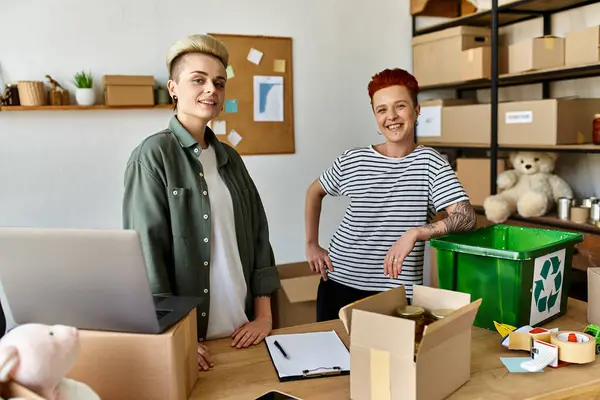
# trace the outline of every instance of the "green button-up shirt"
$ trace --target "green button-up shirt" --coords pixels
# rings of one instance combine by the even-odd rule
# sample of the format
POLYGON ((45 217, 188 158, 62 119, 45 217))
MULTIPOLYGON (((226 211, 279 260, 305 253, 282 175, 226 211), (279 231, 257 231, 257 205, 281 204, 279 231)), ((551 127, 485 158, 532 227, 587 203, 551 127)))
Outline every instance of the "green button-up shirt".
MULTIPOLYGON (((208 325, 210 304, 211 238, 211 210, 208 190, 199 158, 202 147, 174 116, 171 120, 168 128, 145 139, 132 153, 126 167, 124 182, 123 223, 125 229, 135 229, 140 235, 152 290, 154 294, 193 296, 204 298, 198 309, 198 337, 200 341, 205 339, 208 325)), ((254 319, 254 297, 269 296, 280 287, 280 283, 270 242, 267 218, 258 192, 239 154, 231 147, 219 141, 208 127, 205 133, 205 141, 215 149, 219 173, 231 194, 234 212, 235 228, 240 256, 248 292, 245 303, 246 314, 249 320, 254 319)))

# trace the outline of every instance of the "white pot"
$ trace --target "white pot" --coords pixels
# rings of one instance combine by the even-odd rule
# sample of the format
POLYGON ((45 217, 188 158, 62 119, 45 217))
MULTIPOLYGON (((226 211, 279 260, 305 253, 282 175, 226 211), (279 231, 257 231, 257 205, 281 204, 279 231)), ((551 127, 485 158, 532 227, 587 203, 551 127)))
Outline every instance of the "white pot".
POLYGON ((96 96, 93 88, 77 88, 75 92, 76 101, 78 105, 85 106, 90 106, 95 104, 96 96))

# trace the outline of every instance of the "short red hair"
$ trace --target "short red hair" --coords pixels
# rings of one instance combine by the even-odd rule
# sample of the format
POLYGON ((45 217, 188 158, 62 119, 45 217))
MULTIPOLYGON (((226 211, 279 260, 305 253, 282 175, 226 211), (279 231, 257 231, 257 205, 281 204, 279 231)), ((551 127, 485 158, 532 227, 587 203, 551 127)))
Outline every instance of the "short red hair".
POLYGON ((368 85, 368 93, 372 103, 373 96, 376 91, 389 87, 397 85, 406 87, 410 94, 414 106, 418 105, 417 97, 419 90, 419 86, 415 77, 405 70, 398 68, 386 69, 374 75, 368 85))

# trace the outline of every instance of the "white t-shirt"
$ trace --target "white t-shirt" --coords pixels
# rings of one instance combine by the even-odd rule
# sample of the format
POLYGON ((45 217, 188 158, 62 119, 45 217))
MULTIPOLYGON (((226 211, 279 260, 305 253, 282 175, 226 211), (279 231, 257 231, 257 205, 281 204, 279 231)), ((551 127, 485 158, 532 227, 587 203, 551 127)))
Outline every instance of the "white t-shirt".
POLYGON ((332 280, 357 289, 368 291, 383 291, 405 284, 407 296, 412 298, 412 286, 423 284, 423 266, 425 242, 417 241, 413 249, 405 259, 398 280, 383 275, 384 258, 391 246, 409 229, 427 224, 436 213, 453 203, 470 200, 448 162, 434 149, 420 145, 412 153, 400 158, 391 158, 378 153, 371 145, 345 151, 320 177, 320 182, 327 194, 334 196, 347 196, 351 200, 342 221, 330 242, 329 253, 335 272, 328 272, 328 276, 332 280))
POLYGON ((213 146, 201 151, 199 159, 203 167, 204 176, 208 189, 211 208, 211 242, 210 293, 209 323, 208 321, 207 339, 212 339, 230 336, 235 330, 248 321, 245 312, 245 302, 247 290, 238 248, 235 226, 233 206, 230 192, 218 172, 216 156, 213 146))

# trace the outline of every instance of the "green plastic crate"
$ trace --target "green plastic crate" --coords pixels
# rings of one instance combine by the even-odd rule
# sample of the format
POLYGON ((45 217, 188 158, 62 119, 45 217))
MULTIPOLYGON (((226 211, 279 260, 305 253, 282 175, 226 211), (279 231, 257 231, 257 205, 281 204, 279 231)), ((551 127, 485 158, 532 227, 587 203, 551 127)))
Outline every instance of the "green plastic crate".
POLYGON ((564 314, 566 310, 573 252, 575 244, 583 241, 583 234, 554 230, 495 224, 466 233, 457 233, 431 240, 430 245, 437 250, 438 279, 440 288, 469 293, 473 300, 481 298, 482 302, 474 322, 475 326, 493 330, 495 321, 518 327, 524 325, 539 326, 564 314))

